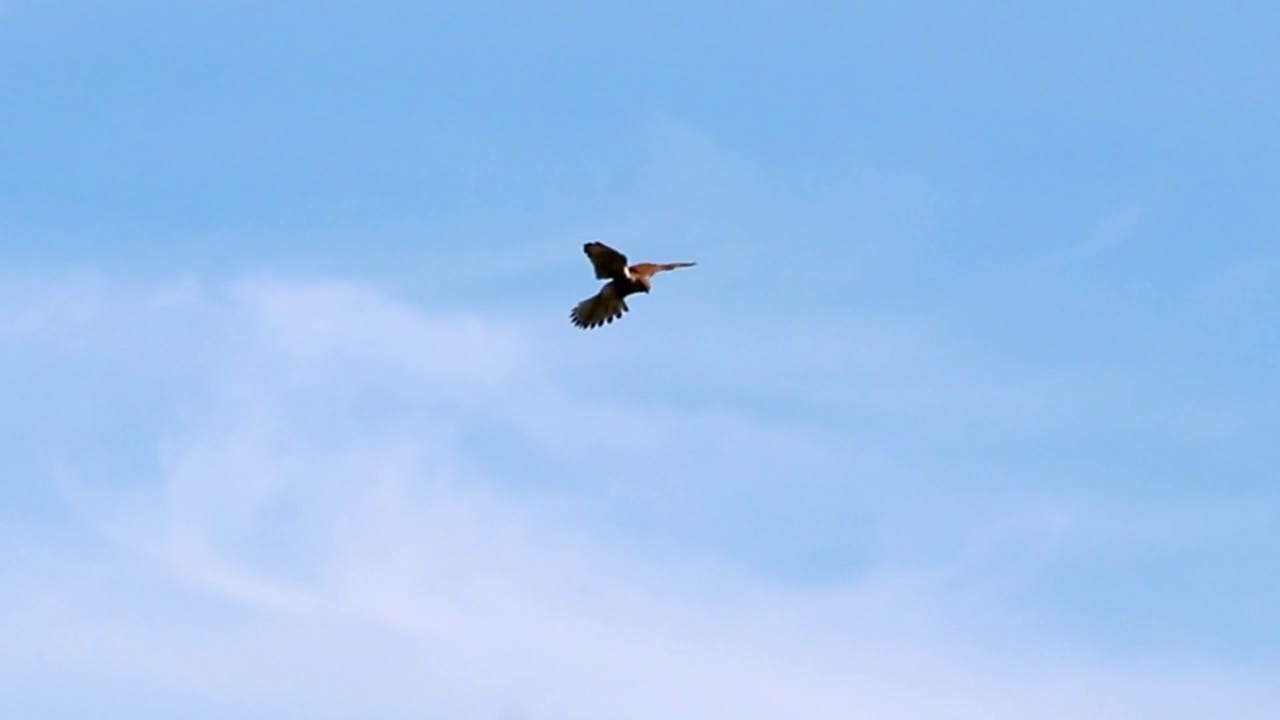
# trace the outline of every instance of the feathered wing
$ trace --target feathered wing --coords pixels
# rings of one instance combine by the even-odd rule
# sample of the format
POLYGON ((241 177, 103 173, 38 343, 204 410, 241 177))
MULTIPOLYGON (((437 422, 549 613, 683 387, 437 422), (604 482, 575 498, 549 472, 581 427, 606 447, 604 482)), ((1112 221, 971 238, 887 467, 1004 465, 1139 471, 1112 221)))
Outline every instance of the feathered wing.
POLYGON ((593 265, 597 279, 614 279, 625 276, 628 261, 625 255, 599 242, 589 242, 584 245, 584 251, 593 265))
POLYGON ((695 266, 695 262, 675 262, 673 263, 640 263, 635 265, 630 268, 630 272, 634 275, 647 277, 660 272, 695 266))
POLYGON ((615 286, 611 283, 604 286, 598 294, 584 300, 574 307, 570 316, 573 324, 582 329, 594 328, 613 321, 621 317, 629 309, 624 299, 620 297, 615 286))

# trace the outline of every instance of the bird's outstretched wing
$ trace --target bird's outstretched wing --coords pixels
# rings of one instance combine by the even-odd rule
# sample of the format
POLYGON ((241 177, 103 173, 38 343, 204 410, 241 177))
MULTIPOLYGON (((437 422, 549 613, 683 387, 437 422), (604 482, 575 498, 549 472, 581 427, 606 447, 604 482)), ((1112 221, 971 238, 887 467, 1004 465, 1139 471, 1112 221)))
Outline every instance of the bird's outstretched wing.
POLYGON ((594 328, 613 321, 621 317, 629 309, 624 299, 620 297, 614 284, 610 283, 604 286, 599 293, 581 302, 573 308, 570 316, 573 324, 582 329, 594 328))
POLYGON ((633 266, 629 269, 632 275, 648 277, 658 272, 668 271, 693 266, 697 263, 691 262, 676 262, 674 263, 640 263, 633 266))
POLYGON ((626 276, 627 260, 625 255, 599 242, 589 242, 584 245, 584 251, 589 258, 594 268, 596 279, 615 279, 626 276))

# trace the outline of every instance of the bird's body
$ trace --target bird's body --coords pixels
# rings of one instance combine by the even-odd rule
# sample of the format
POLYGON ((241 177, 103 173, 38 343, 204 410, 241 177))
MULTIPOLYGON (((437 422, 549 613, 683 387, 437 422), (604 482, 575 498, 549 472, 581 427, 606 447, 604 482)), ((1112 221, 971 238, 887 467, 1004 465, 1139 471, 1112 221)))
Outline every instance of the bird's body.
POLYGON ((597 294, 580 302, 570 313, 571 321, 580 328, 587 329, 613 322, 630 309, 624 300, 629 296, 639 293, 648 293, 651 289, 651 278, 655 273, 695 265, 691 262, 658 264, 654 263, 640 263, 628 266, 626 256, 599 242, 589 242, 584 245, 584 251, 593 264, 596 278, 609 280, 597 294))

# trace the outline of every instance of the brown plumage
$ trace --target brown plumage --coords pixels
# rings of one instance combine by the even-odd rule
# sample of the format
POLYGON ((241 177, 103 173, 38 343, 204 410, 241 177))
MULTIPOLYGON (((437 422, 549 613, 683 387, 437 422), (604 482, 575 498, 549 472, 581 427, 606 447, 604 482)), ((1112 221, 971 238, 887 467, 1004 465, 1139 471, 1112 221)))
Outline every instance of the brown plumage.
POLYGON ((609 280, 595 296, 585 299, 572 309, 570 316, 573 324, 583 329, 594 328, 613 321, 629 310, 624 298, 635 293, 649 293, 651 286, 650 277, 659 272, 694 266, 693 262, 659 263, 640 263, 629 266, 625 255, 599 242, 588 242, 583 248, 594 268, 596 278, 609 280))

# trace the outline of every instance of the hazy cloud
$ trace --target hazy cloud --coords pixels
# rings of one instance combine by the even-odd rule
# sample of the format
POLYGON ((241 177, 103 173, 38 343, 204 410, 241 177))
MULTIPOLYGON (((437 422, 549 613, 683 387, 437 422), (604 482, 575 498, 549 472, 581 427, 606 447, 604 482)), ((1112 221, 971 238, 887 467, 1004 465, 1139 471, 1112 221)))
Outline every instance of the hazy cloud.
MULTIPOLYGON (((714 521, 715 507, 681 495, 680 484, 707 483, 726 493, 755 493, 764 504, 821 487, 820 469, 856 456, 838 442, 726 410, 716 414, 655 397, 632 408, 612 406, 575 385, 532 328, 458 313, 424 311, 355 282, 250 278, 219 289, 185 282, 146 292, 103 283, 90 293, 56 288, 9 305, 2 319, 24 344, 91 324, 89 353, 130 327, 129 358, 158 353, 189 368, 180 382, 147 389, 165 396, 173 412, 147 427, 153 462, 137 465, 127 480, 103 478, 91 455, 65 457, 65 474, 53 477, 67 510, 20 521, 7 532, 2 662, 15 681, 0 687, 19 702, 52 678, 88 689, 126 682, 140 690, 114 706, 148 713, 148 697, 249 715, 519 717, 882 718, 1270 717, 1279 706, 1265 666, 1244 670, 1189 660, 1156 662, 1110 655, 1057 638, 1010 602, 1008 587, 1043 559, 1089 510, 1048 497, 976 519, 959 562, 904 564, 893 540, 895 519, 881 510, 861 568, 833 584, 806 585, 752 572, 703 547, 639 543, 592 522, 597 482, 626 498, 612 462, 645 464, 627 483, 652 478, 674 512, 714 521), (494 442, 525 446, 511 466, 486 461, 494 442), (698 464, 674 474, 662 452, 698 464), (696 454, 679 440, 699 431, 696 454)), ((111 408, 102 408, 91 424, 110 423, 111 408)))

